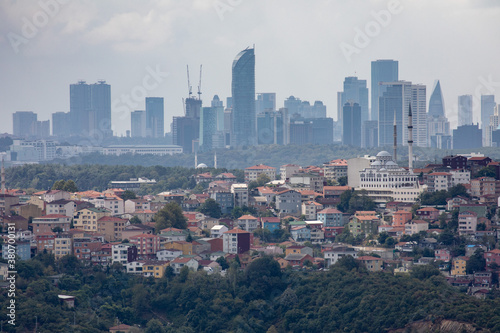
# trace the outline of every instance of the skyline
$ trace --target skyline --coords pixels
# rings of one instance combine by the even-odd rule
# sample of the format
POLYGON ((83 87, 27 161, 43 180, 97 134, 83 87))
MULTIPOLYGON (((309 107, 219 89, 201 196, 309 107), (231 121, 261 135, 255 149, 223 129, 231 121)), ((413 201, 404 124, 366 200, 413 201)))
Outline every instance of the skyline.
MULTIPOLYGON (((457 101, 459 95, 473 94, 474 123, 480 120, 480 94, 494 94, 499 101, 500 69, 495 58, 499 48, 482 36, 494 36, 500 29, 495 23, 500 6, 486 1, 454 1, 409 3, 405 1, 371 1, 360 10, 355 4, 332 1, 320 1, 316 3, 276 1, 269 3, 262 1, 192 1, 184 3, 151 1, 141 6, 132 1, 122 2, 110 1, 103 4, 86 1, 66 2, 47 1, 18 4, 0 1, 0 46, 0 71, 4 74, 0 83, 0 113, 6 120, 0 126, 0 132, 12 132, 12 113, 19 111, 33 111, 39 115, 39 120, 49 120, 52 112, 69 111, 69 85, 81 80, 91 83, 104 80, 111 85, 112 118, 115 135, 124 135, 130 128, 130 111, 145 109, 144 98, 134 107, 128 107, 121 97, 145 89, 148 97, 163 97, 165 101, 165 132, 169 131, 173 116, 183 116, 182 98, 188 98, 186 63, 194 68, 203 63, 202 90, 203 106, 209 106, 215 93, 225 102, 231 91, 231 63, 240 51, 255 44, 255 67, 256 93, 275 92, 278 109, 290 95, 312 102, 320 99, 327 107, 327 116, 337 119, 337 92, 341 91, 345 76, 354 76, 371 83, 370 67, 373 60, 392 59, 399 61, 399 79, 427 85, 427 104, 435 81, 440 80, 448 119, 453 129, 457 123, 457 101), (22 26, 44 11, 40 3, 59 5, 51 7, 53 14, 26 42, 17 45, 18 53, 10 42, 15 35, 22 36, 22 26), (378 25, 378 33, 371 33, 366 46, 356 42, 360 32, 378 25), (345 45, 352 45, 360 53, 344 54, 345 45), (305 25, 296 25, 297 20, 311 22, 305 25)), ((192 72, 191 79, 195 88, 198 82, 198 73, 192 72)))

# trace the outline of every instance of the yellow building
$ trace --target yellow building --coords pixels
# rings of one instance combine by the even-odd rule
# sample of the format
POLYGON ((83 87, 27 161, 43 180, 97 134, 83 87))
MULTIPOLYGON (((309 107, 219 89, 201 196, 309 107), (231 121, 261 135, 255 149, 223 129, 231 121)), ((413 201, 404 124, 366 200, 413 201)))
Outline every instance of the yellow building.
POLYGON ((89 231, 98 232, 98 220, 105 216, 109 216, 112 214, 108 210, 101 208, 85 208, 76 212, 76 216, 73 221, 74 228, 89 231))
POLYGON ((164 249, 172 249, 181 250, 183 253, 183 255, 192 255, 193 253, 193 244, 189 242, 183 241, 172 241, 164 244, 164 249))
POLYGON ((146 261, 142 267, 142 271, 144 276, 152 276, 155 278, 161 278, 164 276, 166 269, 169 265, 169 261, 146 261))
POLYGON ((52 253, 54 254, 55 259, 59 259, 64 256, 67 255, 72 254, 72 240, 70 236, 66 237, 59 237, 55 238, 54 243, 54 249, 52 253))
POLYGON ((466 264, 469 258, 470 257, 462 256, 453 259, 452 264, 451 275, 456 276, 462 276, 466 275, 466 264))

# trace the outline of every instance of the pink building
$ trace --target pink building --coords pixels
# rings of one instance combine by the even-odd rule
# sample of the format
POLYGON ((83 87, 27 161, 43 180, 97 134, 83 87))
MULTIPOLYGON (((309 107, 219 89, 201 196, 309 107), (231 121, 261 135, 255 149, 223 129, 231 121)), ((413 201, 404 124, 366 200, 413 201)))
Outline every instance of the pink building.
POLYGON ((130 242, 136 246, 138 250, 138 256, 141 257, 151 259, 156 257, 156 252, 159 251, 161 246, 160 241, 161 238, 159 236, 150 234, 142 234, 130 237, 130 242))

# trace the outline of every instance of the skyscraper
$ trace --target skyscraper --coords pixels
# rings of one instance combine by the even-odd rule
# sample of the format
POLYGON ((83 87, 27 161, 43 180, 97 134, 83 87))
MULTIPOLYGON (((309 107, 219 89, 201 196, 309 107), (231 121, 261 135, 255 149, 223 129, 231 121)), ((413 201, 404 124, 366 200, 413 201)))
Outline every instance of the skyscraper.
POLYGON ((211 103, 211 107, 203 107, 201 108, 199 128, 199 142, 200 150, 207 151, 217 148, 222 148, 224 145, 224 136, 223 132, 224 124, 224 110, 222 102, 216 94, 211 103))
POLYGON ((380 91, 378 87, 380 82, 394 82, 399 80, 398 75, 398 61, 390 60, 377 60, 371 62, 371 120, 379 120, 379 109, 378 102, 379 104, 380 91))
POLYGON ((491 146, 491 140, 490 121, 490 117, 494 115, 495 108, 496 104, 494 95, 481 95, 481 126, 483 138, 483 146, 491 146))
POLYGON ((70 136, 71 134, 71 121, 70 114, 68 111, 67 113, 63 112, 56 112, 52 114, 52 135, 55 136, 63 137, 70 136))
POLYGON ((255 145, 257 141, 256 134, 255 92, 255 58, 254 49, 247 48, 239 53, 234 60, 232 66, 232 82, 233 116, 233 133, 232 144, 237 147, 248 145, 255 145))
POLYGON ((458 97, 458 126, 468 125, 472 125, 473 123, 472 95, 462 95, 458 97))
POLYGON ((340 108, 338 111, 338 120, 341 121, 343 113, 343 108, 345 104, 351 101, 358 104, 361 109, 361 122, 367 121, 370 117, 369 113, 368 100, 368 91, 367 84, 366 80, 359 80, 358 77, 345 77, 343 85, 343 90, 340 94, 341 101, 340 108))
POLYGON ((259 93, 257 94, 256 107, 256 114, 267 111, 272 110, 272 111, 276 110, 276 93, 259 93))
POLYGON ((146 112, 143 110, 138 110, 131 112, 131 137, 146 137, 146 112))
POLYGON ((13 114, 13 135, 21 137, 30 137, 36 135, 37 119, 37 114, 31 111, 18 111, 13 114))
POLYGON ((157 138, 163 138, 165 134, 164 127, 164 102, 163 98, 159 97, 146 97, 146 136, 157 138))
POLYGON ((352 146, 361 147, 361 134, 360 136, 361 128, 361 106, 357 103, 351 101, 345 103, 343 110, 343 139, 342 141, 343 145, 347 145, 352 146))
POLYGON ((407 140, 407 117, 409 109, 409 105, 412 99, 412 86, 411 82, 405 81, 399 81, 395 82, 383 82, 378 85, 379 91, 379 96, 378 141, 379 147, 389 146, 393 147, 393 137, 394 115, 396 115, 397 137, 397 141, 398 145, 403 145, 407 140))
POLYGON ((270 111, 270 110, 257 114, 257 128, 258 144, 277 144, 281 145, 286 144, 287 123, 287 109, 283 108, 278 111, 270 111))
POLYGON ((412 98, 411 102, 413 134, 412 140, 415 145, 421 147, 428 147, 427 122, 427 110, 426 106, 427 101, 426 96, 426 86, 421 84, 412 84, 412 98))
POLYGON ((70 115, 72 134, 76 136, 87 136, 91 135, 98 136, 112 136, 111 125, 111 87, 104 81, 89 85, 84 81, 80 81, 76 84, 70 84, 70 115))
POLYGON ((436 117, 444 117, 445 115, 444 101, 439 80, 437 80, 435 84, 434 88, 429 101, 429 113, 428 111, 429 116, 436 117))

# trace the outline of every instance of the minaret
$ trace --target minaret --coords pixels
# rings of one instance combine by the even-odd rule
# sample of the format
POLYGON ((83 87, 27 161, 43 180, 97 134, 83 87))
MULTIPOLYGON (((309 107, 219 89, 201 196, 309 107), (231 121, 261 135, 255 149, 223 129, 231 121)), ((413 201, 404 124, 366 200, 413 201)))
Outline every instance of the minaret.
POLYGON ((1 171, 1 187, 2 195, 5 196, 6 187, 5 174, 4 161, 4 157, 2 154, 1 171))
POLYGON ((412 163, 413 161, 413 156, 412 147, 413 143, 412 128, 413 130, 412 122, 412 118, 411 103, 409 104, 408 123, 408 155, 409 161, 408 165, 410 173, 411 172, 413 172, 413 167, 412 163))
POLYGON ((394 109, 394 122, 393 127, 394 131, 393 135, 394 139, 393 148, 393 158, 394 162, 397 162, 397 131, 396 116, 396 112, 394 109))
POLYGON ((198 165, 197 158, 197 153, 195 153, 195 167, 194 165, 195 169, 196 169, 198 165))
POLYGON ((217 156, 215 151, 214 156, 214 168, 217 169, 217 156))

